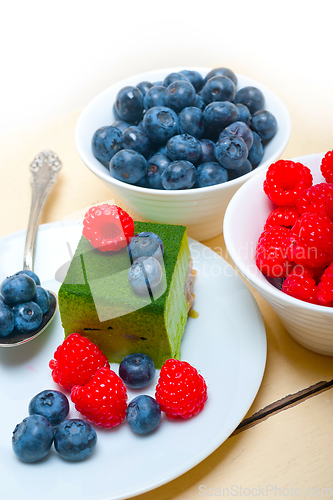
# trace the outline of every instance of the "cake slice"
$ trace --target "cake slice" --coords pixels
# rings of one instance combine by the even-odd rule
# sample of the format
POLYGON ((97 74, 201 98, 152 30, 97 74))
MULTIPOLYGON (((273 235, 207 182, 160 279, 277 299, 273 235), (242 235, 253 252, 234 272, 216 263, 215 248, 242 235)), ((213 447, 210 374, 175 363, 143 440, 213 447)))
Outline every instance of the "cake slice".
POLYGON ((146 231, 156 233, 164 242, 164 254, 163 259, 165 272, 164 288, 161 295, 142 297, 135 295, 128 282, 128 270, 131 265, 126 247, 117 252, 103 252, 93 247, 87 239, 82 236, 64 281, 60 288, 58 297, 61 319, 66 337, 75 332, 85 336, 98 345, 111 362, 119 363, 126 355, 139 352, 144 353, 152 358, 156 367, 160 368, 168 358, 179 358, 181 341, 186 325, 188 312, 193 300, 191 283, 192 279, 190 253, 185 227, 172 225, 143 222, 135 222, 135 233, 146 231))

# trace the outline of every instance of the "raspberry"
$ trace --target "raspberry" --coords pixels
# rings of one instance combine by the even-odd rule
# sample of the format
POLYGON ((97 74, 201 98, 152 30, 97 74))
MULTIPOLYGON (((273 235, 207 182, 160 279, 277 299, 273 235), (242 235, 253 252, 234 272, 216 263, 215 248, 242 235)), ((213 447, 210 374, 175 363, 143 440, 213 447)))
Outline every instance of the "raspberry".
POLYGON ((282 277, 286 276, 290 264, 287 257, 287 253, 291 231, 283 226, 276 226, 264 231, 259 238, 256 249, 256 265, 264 274, 272 278, 282 277))
POLYGON ((329 194, 326 200, 326 212, 329 217, 333 220, 333 194, 329 194))
POLYGON ((298 241, 295 238, 291 237, 287 255, 288 255, 289 260, 294 262, 295 264, 313 269, 317 268, 321 268, 327 265, 330 260, 330 258, 326 252, 322 249, 316 247, 312 247, 298 241))
POLYGON ((279 206, 286 205, 291 206, 296 204, 296 201, 300 193, 305 189, 309 188, 312 184, 312 175, 310 169, 300 163, 296 163, 289 160, 279 160, 268 168, 263 186, 264 191, 270 200, 279 206))
POLYGON ((132 218, 124 211, 115 205, 103 204, 89 209, 84 218, 83 225, 83 236, 89 240, 91 245, 103 252, 110 251, 117 251, 126 246, 134 234, 134 223, 132 218))
POLYGON ((327 152, 322 160, 320 168, 321 172, 327 183, 333 183, 333 151, 328 151, 330 152, 327 152))
POLYGON ((327 268, 323 274, 320 281, 318 285, 318 299, 320 304, 323 305, 333 307, 333 261, 327 268))
POLYGON ((168 359, 162 367, 156 388, 155 397, 161 408, 161 410, 165 412, 167 417, 172 419, 177 417, 188 418, 197 414, 202 410, 207 399, 207 388, 206 383, 202 376, 198 373, 196 369, 186 362, 173 359, 168 359))
POLYGON ((317 287, 314 279, 313 278, 313 274, 310 270, 304 269, 302 274, 297 273, 293 272, 287 276, 282 285, 282 292, 283 292, 295 298, 311 303, 318 304, 317 293, 317 287))
POLYGON ((320 183, 310 187, 302 192, 299 196, 296 202, 296 205, 301 216, 304 212, 318 213, 327 215, 327 208, 326 203, 329 196, 333 194, 333 184, 324 183, 320 183))
POLYGON ((71 390, 72 387, 78 384, 83 385, 89 382, 99 368, 109 365, 108 359, 93 342, 77 333, 71 333, 57 349, 54 354, 54 359, 49 362, 49 366, 52 370, 52 378, 56 383, 65 389, 71 390))
POLYGON ((288 228, 292 228, 299 216, 298 210, 293 206, 281 206, 272 211, 269 215, 264 226, 264 230, 277 226, 283 226, 288 228))
POLYGON ((98 370, 93 377, 90 382, 83 386, 78 385, 72 388, 71 395, 71 399, 74 404, 77 411, 78 411, 92 423, 105 428, 110 428, 119 425, 125 419, 127 406, 127 393, 126 388, 120 377, 113 371, 108 368, 104 367, 98 370))
POLYGON ((304 245, 305 247, 314 248, 325 250, 325 252, 331 252, 333 243, 333 221, 328 216, 321 214, 308 212, 302 215, 296 222, 292 229, 292 234, 298 242, 304 245))

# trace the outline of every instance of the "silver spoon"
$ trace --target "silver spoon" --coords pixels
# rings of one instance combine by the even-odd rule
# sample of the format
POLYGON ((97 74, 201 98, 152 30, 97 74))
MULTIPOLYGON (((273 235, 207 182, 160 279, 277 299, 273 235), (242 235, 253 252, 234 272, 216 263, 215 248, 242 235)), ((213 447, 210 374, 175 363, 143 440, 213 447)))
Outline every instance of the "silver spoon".
MULTIPOLYGON (((28 270, 33 271, 34 267, 34 257, 35 243, 38 225, 39 220, 47 199, 57 179, 58 172, 63 165, 56 154, 49 150, 45 150, 38 154, 30 165, 32 195, 30 212, 25 244, 23 266, 23 270, 28 270)), ((0 347, 12 347, 23 344, 39 336, 46 328, 55 315, 57 308, 57 297, 53 292, 49 291, 51 299, 48 312, 44 314, 42 324, 34 331, 27 333, 20 332, 15 329, 11 334, 6 337, 1 338, 0 347)))

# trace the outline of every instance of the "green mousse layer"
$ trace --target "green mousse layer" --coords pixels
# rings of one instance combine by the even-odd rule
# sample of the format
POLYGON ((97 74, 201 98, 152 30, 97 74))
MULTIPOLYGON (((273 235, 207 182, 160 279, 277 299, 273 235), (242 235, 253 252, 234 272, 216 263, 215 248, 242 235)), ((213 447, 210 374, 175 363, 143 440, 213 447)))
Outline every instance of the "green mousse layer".
POLYGON ((128 281, 128 270, 131 265, 126 247, 118 252, 102 252, 95 248, 82 236, 64 281, 60 288, 58 296, 61 319, 66 337, 75 332, 85 336, 98 345, 111 362, 119 363, 126 355, 139 352, 149 355, 153 360, 156 367, 160 368, 167 358, 180 358, 180 346, 187 320, 187 305, 184 293, 184 287, 190 255, 186 231, 186 227, 142 222, 135 222, 135 233, 147 231, 153 232, 160 236, 164 243, 163 270, 163 278, 159 289, 151 296, 141 297, 133 292, 128 281))

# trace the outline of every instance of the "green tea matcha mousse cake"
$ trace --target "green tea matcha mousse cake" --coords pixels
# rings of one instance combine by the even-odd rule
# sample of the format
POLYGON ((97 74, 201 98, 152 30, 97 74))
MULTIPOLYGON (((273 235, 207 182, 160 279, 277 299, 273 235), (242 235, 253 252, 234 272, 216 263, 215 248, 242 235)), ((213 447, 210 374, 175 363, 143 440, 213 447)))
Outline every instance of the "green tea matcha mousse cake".
MULTIPOLYGON (((143 222, 134 222, 133 231, 118 251, 107 251, 82 235, 64 281, 60 288, 58 296, 61 319, 66 337, 72 333, 79 333, 97 344, 110 361, 120 363, 125 356, 132 353, 145 353, 153 359, 156 367, 160 368, 167 359, 180 357, 180 347, 187 320, 189 310, 193 302, 193 280, 192 265, 187 237, 186 228, 181 226, 143 222), (131 263, 126 244, 134 233, 148 232, 155 233, 163 240, 164 254, 160 261, 163 272, 163 278, 158 290, 143 296, 135 294, 129 282, 128 273, 131 263)), ((126 231, 123 224, 123 236, 126 231)))

